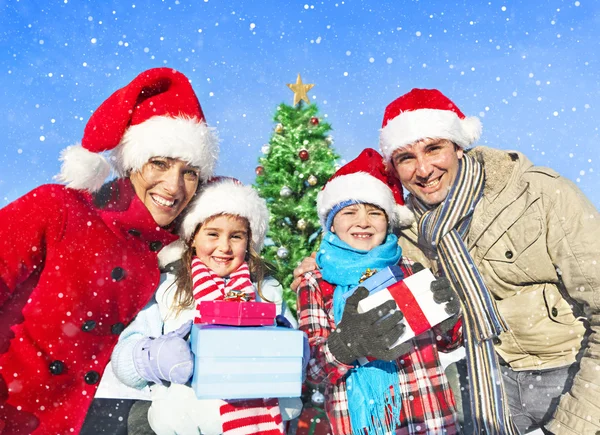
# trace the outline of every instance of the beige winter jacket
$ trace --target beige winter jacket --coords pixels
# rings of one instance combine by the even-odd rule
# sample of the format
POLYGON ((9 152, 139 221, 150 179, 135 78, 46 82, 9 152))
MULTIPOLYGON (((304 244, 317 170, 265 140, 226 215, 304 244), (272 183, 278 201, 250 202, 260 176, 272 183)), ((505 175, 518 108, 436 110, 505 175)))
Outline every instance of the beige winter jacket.
MULTIPOLYGON (((510 328, 510 332, 502 334, 496 344, 497 353, 515 370, 544 369, 568 365, 576 361, 577 354, 581 353, 580 367, 570 391, 562 397, 553 419, 546 427, 557 435, 596 434, 600 429, 600 216, 597 210, 574 184, 550 169, 534 166, 522 153, 502 151, 478 146, 468 152, 484 164, 486 177, 484 195, 476 208, 467 240, 468 248, 486 284, 495 297, 500 311, 510 328)), ((430 264, 416 245, 416 224, 402 232, 401 241, 405 257, 430 264)))

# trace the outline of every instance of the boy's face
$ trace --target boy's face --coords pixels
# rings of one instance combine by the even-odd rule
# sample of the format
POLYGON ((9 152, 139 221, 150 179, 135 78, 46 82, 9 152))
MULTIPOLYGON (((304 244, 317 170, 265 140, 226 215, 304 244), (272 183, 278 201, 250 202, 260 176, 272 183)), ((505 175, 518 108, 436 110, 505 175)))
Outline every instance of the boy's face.
POLYGON ((334 233, 343 241, 353 248, 368 251, 380 245, 385 241, 387 234, 387 217, 383 210, 370 204, 354 204, 344 208, 338 212, 334 218, 331 230, 334 233))
POLYGON ((197 232, 192 242, 192 246, 195 250, 196 255, 203 263, 220 277, 225 277, 237 270, 244 261, 248 246, 249 238, 248 223, 246 219, 240 217, 227 215, 222 215, 205 221, 197 232))

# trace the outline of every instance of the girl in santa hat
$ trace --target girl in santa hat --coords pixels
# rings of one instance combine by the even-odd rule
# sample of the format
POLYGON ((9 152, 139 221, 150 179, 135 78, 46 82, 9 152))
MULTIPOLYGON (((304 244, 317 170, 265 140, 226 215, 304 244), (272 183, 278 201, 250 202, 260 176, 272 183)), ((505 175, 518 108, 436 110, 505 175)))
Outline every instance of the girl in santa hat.
POLYGON ((206 185, 190 207, 182 221, 180 249, 173 249, 171 259, 176 261, 175 271, 168 274, 151 302, 121 336, 112 356, 113 367, 116 375, 125 384, 134 388, 145 388, 149 383, 153 402, 148 413, 149 424, 157 434, 226 434, 230 435, 256 433, 276 435, 283 433, 283 421, 297 417, 302 407, 300 399, 262 399, 240 403, 217 400, 198 400, 188 383, 193 373, 193 358, 185 336, 189 333, 193 319, 198 316, 199 301, 223 300, 231 290, 246 293, 246 299, 272 301, 277 304, 279 321, 290 326, 296 323, 282 300, 282 286, 272 278, 265 277, 265 264, 258 254, 262 248, 269 220, 266 202, 249 186, 244 186, 234 179, 220 178, 206 185), (166 380, 171 386, 162 385, 166 380))
MULTIPOLYGON (((429 332, 389 349, 404 332, 403 315, 393 300, 365 313, 359 313, 357 308, 359 301, 368 296, 368 291, 359 285, 368 270, 381 270, 389 266, 400 265, 405 277, 413 272, 412 264, 405 258, 392 229, 411 220, 411 212, 404 206, 401 185, 386 174, 382 156, 372 149, 366 149, 357 158, 338 170, 319 193, 317 199, 318 213, 325 232, 316 259, 319 270, 304 274, 298 292, 299 308, 299 326, 309 337, 311 356, 308 365, 308 380, 317 384, 326 382, 325 407, 334 435, 365 434, 458 434, 453 397, 438 357, 437 347, 442 344, 460 343, 458 338, 441 333, 448 328, 429 332), (341 296, 358 285, 357 290, 346 300, 341 296)), ((448 302, 452 294, 442 279, 431 286, 437 303, 448 302)), ((448 309, 455 313, 459 309, 454 302, 448 309)))
POLYGON ((0 329, 0 431, 3 435, 79 433, 103 373, 119 335, 151 298, 159 284, 158 256, 162 249, 177 239, 176 220, 195 194, 198 185, 212 176, 218 152, 218 139, 206 123, 200 104, 187 78, 173 69, 158 68, 143 72, 129 84, 112 95, 94 112, 85 128, 82 144, 64 150, 60 179, 68 186, 51 184, 39 187, 0 210, 0 306, 2 322, 0 329), (111 182, 104 184, 112 166, 119 176, 111 182), (107 160, 99 153, 110 150, 112 156, 107 160))

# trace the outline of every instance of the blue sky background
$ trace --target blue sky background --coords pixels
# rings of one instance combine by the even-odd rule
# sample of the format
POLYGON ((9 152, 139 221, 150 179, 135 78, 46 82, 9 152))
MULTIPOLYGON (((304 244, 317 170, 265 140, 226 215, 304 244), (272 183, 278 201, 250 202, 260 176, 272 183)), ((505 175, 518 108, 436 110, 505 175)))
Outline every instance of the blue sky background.
POLYGON ((286 87, 300 72, 306 83, 316 83, 309 95, 332 125, 336 149, 344 159, 353 159, 364 147, 376 147, 384 106, 413 87, 437 88, 453 99, 466 115, 479 115, 485 128, 480 144, 523 151, 536 164, 550 166, 576 182, 596 205, 600 207, 599 135, 598 131, 600 88, 600 2, 590 0, 500 1, 329 1, 317 2, 274 0, 168 0, 164 1, 0 0, 0 93, 0 207, 40 184, 50 182, 59 169, 59 150, 80 140, 88 117, 103 100, 146 68, 168 66, 180 70, 191 79, 209 123, 218 128, 223 142, 218 172, 252 183, 261 146, 270 139, 275 108, 281 102, 292 103, 292 92, 286 87))

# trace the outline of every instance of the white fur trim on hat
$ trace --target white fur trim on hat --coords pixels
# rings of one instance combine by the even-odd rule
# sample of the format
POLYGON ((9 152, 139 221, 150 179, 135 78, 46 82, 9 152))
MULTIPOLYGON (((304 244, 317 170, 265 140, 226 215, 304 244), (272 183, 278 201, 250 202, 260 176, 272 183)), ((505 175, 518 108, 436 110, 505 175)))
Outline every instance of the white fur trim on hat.
POLYGON ((180 229, 181 237, 188 242, 198 226, 210 217, 221 214, 229 214, 246 218, 249 222, 254 248, 257 252, 261 251, 268 228, 269 214, 266 203, 251 186, 245 186, 233 179, 224 179, 207 184, 199 193, 196 199, 188 207, 180 229))
POLYGON ((415 216, 413 211, 409 206, 396 204, 396 210, 397 224, 398 228, 402 229, 410 227, 415 220, 415 216))
POLYGON ((111 168, 108 162, 102 154, 89 151, 78 144, 65 148, 61 153, 60 159, 62 162, 60 174, 54 176, 57 180, 64 183, 70 188, 94 192, 99 190, 110 173, 111 168))
POLYGON ((164 267, 172 263, 181 259, 183 255, 187 248, 184 242, 180 239, 173 242, 162 248, 158 254, 158 258, 159 266, 164 267))
MULTIPOLYGON (((375 205, 383 209, 388 217, 391 228, 397 223, 396 208, 397 204, 391 190, 381 181, 366 172, 356 172, 351 174, 341 175, 336 177, 329 181, 321 191, 317 194, 317 209, 321 225, 325 226, 329 212, 337 205, 343 202, 351 200, 363 203, 367 203, 375 205)), ((330 230, 327 228, 322 228, 326 231, 330 230)))
POLYGON ((481 121, 476 117, 467 117, 460 119, 457 114, 449 110, 427 109, 419 109, 419 110, 403 112, 388 122, 386 126, 380 131, 380 148, 386 161, 390 160, 394 151, 400 148, 426 138, 441 138, 449 140, 463 148, 467 148, 480 138, 482 130, 481 121))
POLYGON ((111 157, 119 173, 123 176, 130 170, 140 170, 148 160, 154 157, 169 157, 183 160, 199 168, 201 180, 205 181, 213 176, 219 150, 219 141, 215 129, 208 127, 206 123, 195 118, 183 117, 155 116, 139 124, 129 127, 125 133, 121 142, 111 153, 111 157))

